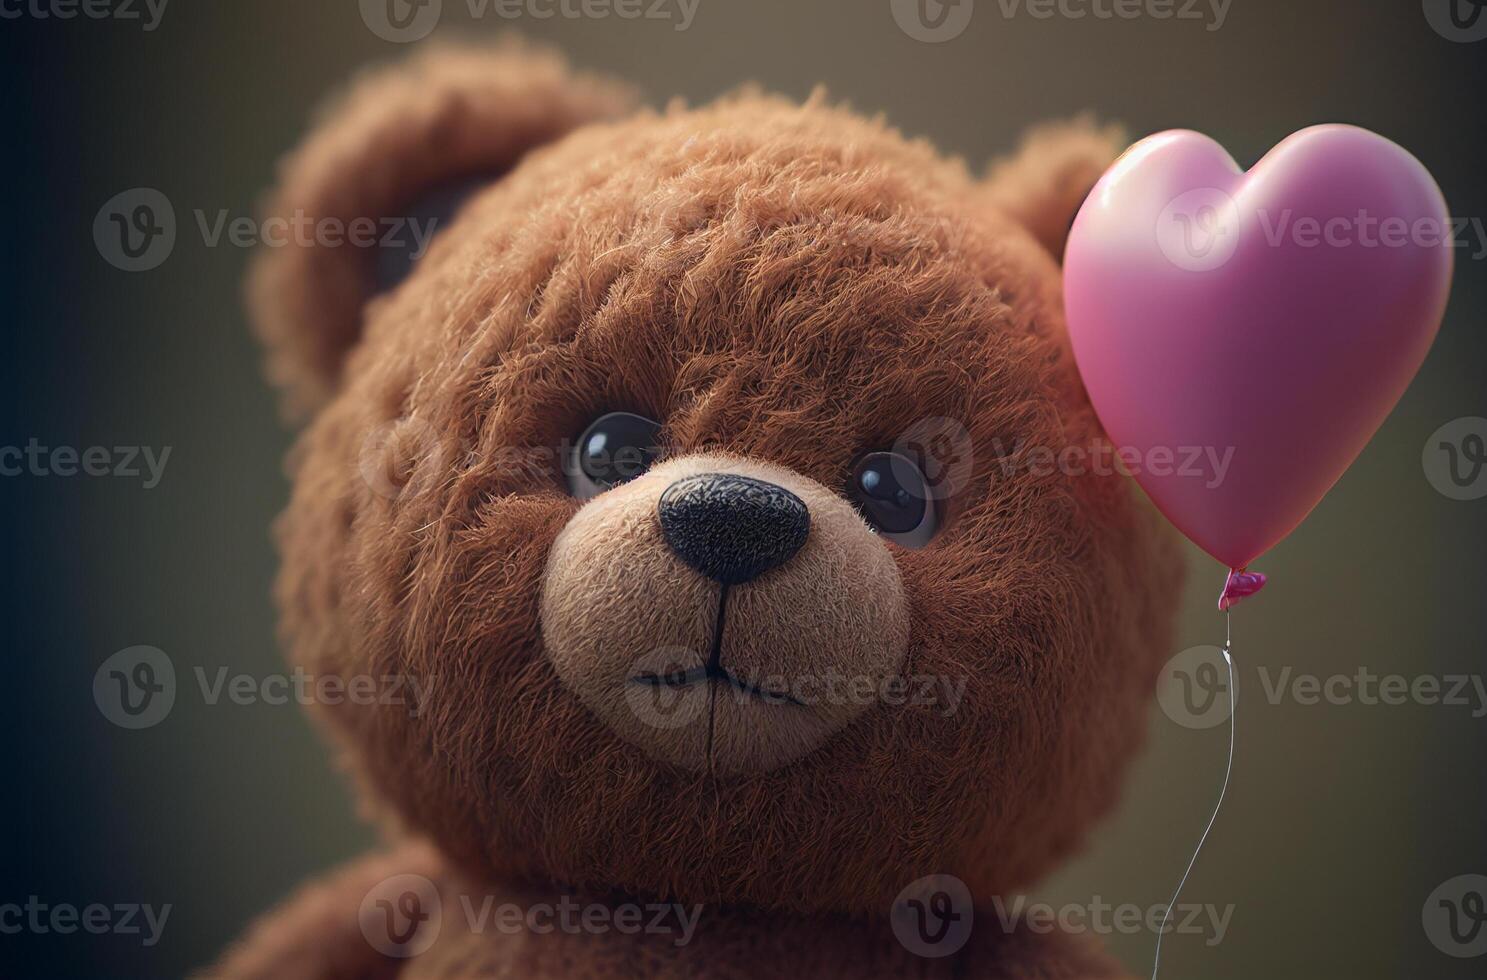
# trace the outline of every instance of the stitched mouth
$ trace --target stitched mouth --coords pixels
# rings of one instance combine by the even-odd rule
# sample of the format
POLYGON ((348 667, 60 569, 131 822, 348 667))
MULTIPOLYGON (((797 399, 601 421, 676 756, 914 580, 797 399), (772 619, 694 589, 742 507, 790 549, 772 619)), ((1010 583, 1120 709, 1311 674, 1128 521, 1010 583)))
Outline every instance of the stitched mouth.
MULTIPOLYGON (((806 706, 786 690, 770 688, 737 676, 722 666, 721 657, 729 586, 722 585, 714 633, 707 663, 693 667, 664 672, 641 672, 630 678, 630 683, 674 689, 684 689, 700 683, 723 682, 738 691, 770 704, 784 704, 800 707, 806 706)), ((711 750, 712 725, 716 710, 716 686, 709 707, 709 755, 711 750)))
POLYGON ((714 774, 714 753, 718 738, 717 725, 720 697, 730 697, 725 692, 730 688, 740 694, 740 701, 779 707, 808 709, 807 704, 789 693, 787 681, 772 685, 743 678, 725 668, 721 662, 725 623, 730 587, 724 583, 720 589, 717 613, 709 656, 704 664, 659 671, 639 671, 627 680, 627 685, 683 690, 705 684, 707 700, 706 734, 703 752, 708 772, 714 774))

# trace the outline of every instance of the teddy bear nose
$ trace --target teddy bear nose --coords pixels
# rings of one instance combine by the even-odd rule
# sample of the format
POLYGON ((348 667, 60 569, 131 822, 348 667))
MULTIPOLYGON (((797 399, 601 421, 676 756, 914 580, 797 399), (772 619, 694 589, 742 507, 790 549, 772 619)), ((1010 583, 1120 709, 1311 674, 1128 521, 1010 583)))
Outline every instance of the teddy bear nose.
POLYGON ((663 536, 673 551, 690 567, 724 585, 743 584, 790 560, 806 542, 810 525, 809 510, 799 497, 779 485, 750 477, 725 473, 705 473, 679 479, 662 492, 657 509, 663 536))

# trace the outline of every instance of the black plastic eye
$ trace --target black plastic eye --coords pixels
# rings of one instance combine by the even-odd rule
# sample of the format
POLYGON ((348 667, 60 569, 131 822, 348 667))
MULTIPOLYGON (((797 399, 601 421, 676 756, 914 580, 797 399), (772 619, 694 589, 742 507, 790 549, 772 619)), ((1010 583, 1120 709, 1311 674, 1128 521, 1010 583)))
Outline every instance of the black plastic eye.
POLYGON ((884 536, 903 546, 911 548, 924 547, 938 530, 938 510, 929 492, 927 481, 918 465, 907 456, 889 452, 873 452, 862 457, 854 468, 848 494, 871 525, 884 536))
POLYGON ((652 465, 659 453, 660 423, 632 413, 613 412, 602 416, 589 425, 578 439, 565 470, 569 489, 576 498, 587 499, 640 475, 652 465))

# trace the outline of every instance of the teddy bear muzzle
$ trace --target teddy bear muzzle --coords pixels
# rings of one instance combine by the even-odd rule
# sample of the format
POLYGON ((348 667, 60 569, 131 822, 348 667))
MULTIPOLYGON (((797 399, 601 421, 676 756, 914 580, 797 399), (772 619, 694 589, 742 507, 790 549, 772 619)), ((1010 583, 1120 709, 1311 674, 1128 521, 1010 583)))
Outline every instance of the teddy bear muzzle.
POLYGON ((545 652, 566 686, 613 732, 660 762, 722 774, 770 771, 801 758, 879 703, 878 693, 903 662, 908 640, 908 613, 898 567, 889 549, 842 496, 787 468, 738 457, 701 454, 671 459, 591 500, 578 510, 554 541, 544 579, 540 621, 545 652))

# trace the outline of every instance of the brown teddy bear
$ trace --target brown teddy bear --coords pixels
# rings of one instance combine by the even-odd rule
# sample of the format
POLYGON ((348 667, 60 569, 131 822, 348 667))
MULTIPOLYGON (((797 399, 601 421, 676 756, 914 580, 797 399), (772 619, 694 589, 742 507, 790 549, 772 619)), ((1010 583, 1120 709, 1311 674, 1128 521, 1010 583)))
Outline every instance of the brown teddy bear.
POLYGON ((1067 463, 1103 438, 1074 371, 1060 308, 1059 252, 1076 206, 1121 146, 1114 134, 1076 123, 1040 129, 982 181, 928 145, 813 96, 804 105, 748 90, 702 108, 635 109, 627 87, 569 71, 555 55, 508 43, 495 49, 437 48, 357 82, 285 164, 269 214, 316 229, 443 214, 467 194, 422 257, 301 235, 261 255, 250 280, 251 312, 293 411, 314 416, 292 455, 293 498, 278 527, 283 636, 295 664, 376 696, 327 698, 317 711, 387 830, 389 847, 309 886, 260 922, 209 973, 225 977, 1107 977, 1120 971, 1090 940, 1001 923, 990 899, 1028 885, 1070 853, 1115 799, 1169 641, 1181 575, 1176 544, 1120 474, 1067 463))

